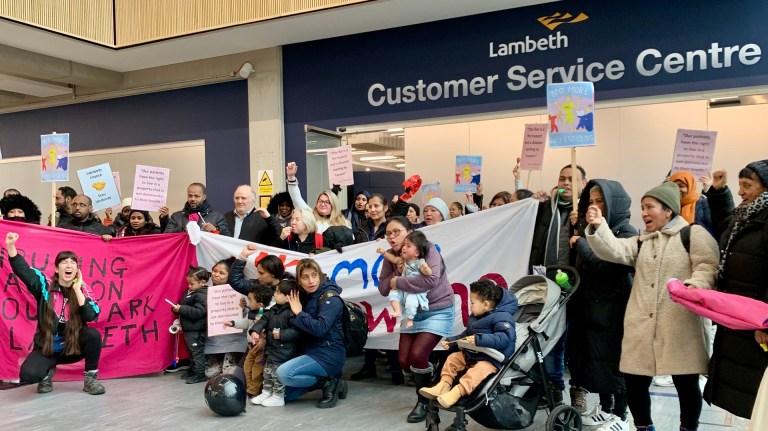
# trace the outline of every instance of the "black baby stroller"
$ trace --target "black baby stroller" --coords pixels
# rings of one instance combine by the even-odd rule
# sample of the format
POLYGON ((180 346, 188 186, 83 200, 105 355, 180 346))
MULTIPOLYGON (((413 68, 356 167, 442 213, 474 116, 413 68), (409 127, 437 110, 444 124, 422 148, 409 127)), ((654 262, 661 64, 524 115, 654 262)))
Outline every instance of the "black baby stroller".
MULTIPOLYGON (((579 277, 575 269, 569 266, 556 265, 547 267, 547 277, 536 275, 522 277, 508 289, 517 296, 519 308, 515 316, 517 339, 515 353, 510 357, 505 359, 503 354, 496 350, 474 346, 462 341, 457 342, 460 348, 481 351, 504 364, 498 373, 489 377, 470 394, 464 397, 455 405, 447 410, 457 413, 454 422, 445 430, 454 431, 465 431, 467 423, 466 414, 485 427, 511 430, 525 428, 532 424, 541 398, 545 398, 549 414, 546 424, 546 431, 581 431, 581 415, 570 405, 555 406, 543 360, 564 333, 566 325, 566 303, 578 287, 579 277), (572 288, 565 292, 554 280, 558 268, 568 274, 572 288)), ((426 421, 426 431, 438 431, 440 421, 439 412, 442 407, 434 400, 429 406, 426 421)))

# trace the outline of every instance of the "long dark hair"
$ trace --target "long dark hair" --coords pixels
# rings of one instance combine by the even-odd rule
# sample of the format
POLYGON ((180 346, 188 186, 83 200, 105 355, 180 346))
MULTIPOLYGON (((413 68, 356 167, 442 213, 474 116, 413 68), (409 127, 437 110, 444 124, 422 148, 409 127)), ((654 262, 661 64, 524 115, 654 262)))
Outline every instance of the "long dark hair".
POLYGON ((260 266, 265 271, 269 273, 275 278, 279 280, 283 279, 285 274, 285 268, 283 263, 277 256, 273 255, 267 255, 258 261, 256 265, 257 267, 260 266))
MULTIPOLYGON (((65 355, 78 355, 81 353, 79 343, 79 333, 83 327, 83 323, 80 314, 80 306, 77 299, 77 295, 72 287, 65 288, 58 283, 59 274, 55 273, 52 281, 49 285, 49 293, 57 287, 59 288, 67 302, 69 309, 69 318, 65 325, 65 355)), ((53 355, 53 341, 55 329, 58 324, 58 318, 54 309, 54 302, 49 295, 46 308, 43 316, 39 316, 43 323, 42 328, 42 352, 44 356, 49 356, 53 355)), ((59 263, 67 259, 71 259, 79 263, 78 255, 71 251, 62 251, 55 257, 55 267, 58 268, 59 263)))

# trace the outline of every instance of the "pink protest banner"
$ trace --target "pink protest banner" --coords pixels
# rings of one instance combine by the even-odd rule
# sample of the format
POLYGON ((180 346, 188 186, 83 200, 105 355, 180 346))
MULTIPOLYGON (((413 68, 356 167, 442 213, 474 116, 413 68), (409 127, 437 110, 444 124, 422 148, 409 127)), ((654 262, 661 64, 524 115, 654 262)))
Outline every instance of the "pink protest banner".
MULTIPOLYGON (((103 346, 99 367, 99 377, 114 378, 159 372, 174 359, 174 342, 169 330, 175 317, 165 299, 180 300, 187 286, 185 275, 190 265, 196 265, 195 247, 190 244, 187 234, 170 234, 115 238, 107 244, 98 236, 62 229, 5 221, 0 221, 0 292, 0 352, 0 379, 18 379, 20 365, 31 350, 37 319, 37 307, 32 296, 11 270, 3 240, 9 231, 20 235, 17 245, 20 254, 25 257, 30 266, 38 269, 49 279, 53 276, 55 256, 62 250, 72 250, 80 257, 83 277, 100 309, 98 321, 88 324, 101 332, 103 346)), ((82 380, 83 362, 58 366, 56 380, 82 380)))

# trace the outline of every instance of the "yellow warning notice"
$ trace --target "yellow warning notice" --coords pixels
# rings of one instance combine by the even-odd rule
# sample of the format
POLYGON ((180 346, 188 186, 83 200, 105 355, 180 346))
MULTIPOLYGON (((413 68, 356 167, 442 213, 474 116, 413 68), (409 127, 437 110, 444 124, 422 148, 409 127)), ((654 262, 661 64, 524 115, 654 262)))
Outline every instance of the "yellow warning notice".
POLYGON ((273 191, 272 170, 259 170, 258 173, 259 180, 258 187, 258 195, 272 195, 273 191))

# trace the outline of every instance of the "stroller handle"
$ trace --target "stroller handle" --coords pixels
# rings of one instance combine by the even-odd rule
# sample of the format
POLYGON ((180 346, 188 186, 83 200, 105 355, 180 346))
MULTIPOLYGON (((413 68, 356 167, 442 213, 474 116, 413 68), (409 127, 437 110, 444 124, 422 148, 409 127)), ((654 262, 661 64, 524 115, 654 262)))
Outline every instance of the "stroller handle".
POLYGON ((580 283, 580 276, 575 268, 571 266, 557 264, 559 265, 552 265, 546 266, 547 272, 561 270, 569 275, 569 283, 573 286, 572 291, 576 290, 580 283))

